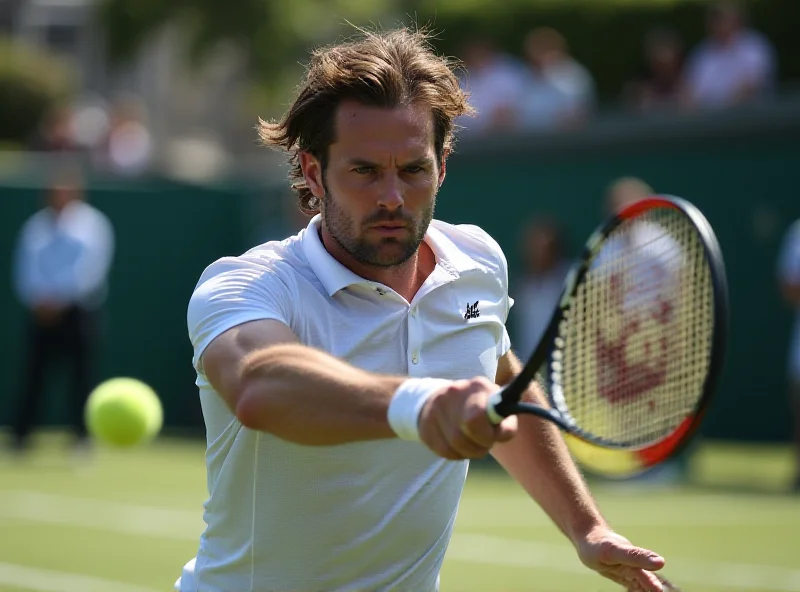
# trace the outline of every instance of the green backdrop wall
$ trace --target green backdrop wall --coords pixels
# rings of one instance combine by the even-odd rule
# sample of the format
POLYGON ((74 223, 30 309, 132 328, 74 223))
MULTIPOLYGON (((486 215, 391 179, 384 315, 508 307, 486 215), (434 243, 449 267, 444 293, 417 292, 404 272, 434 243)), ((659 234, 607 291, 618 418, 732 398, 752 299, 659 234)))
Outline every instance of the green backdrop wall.
MULTIPOLYGON (((99 359, 98 378, 117 376, 135 376, 154 386, 165 401, 165 421, 172 426, 197 427, 202 421, 195 390, 190 348, 186 331, 186 304, 203 267, 221 255, 238 253, 242 248, 242 193, 159 182, 101 183, 89 188, 89 200, 110 217, 115 226, 117 247, 110 280, 111 290, 103 326, 104 346, 99 359)), ((20 226, 41 204, 42 189, 27 184, 3 187, 0 191, 0 322, 3 338, 0 342, 0 424, 8 423, 15 410, 24 354, 24 312, 12 296, 10 282, 13 245, 20 226)), ((44 420, 48 423, 60 423, 67 403, 60 380, 54 380, 49 391, 49 402, 44 420)))
MULTIPOLYGON (((495 237, 508 254, 513 291, 519 276, 518 236, 525 223, 539 215, 554 215, 565 225, 572 246, 577 248, 601 218, 604 189, 616 177, 635 174, 662 192, 680 195, 699 205, 717 231, 728 267, 732 312, 729 355, 719 393, 702 431, 710 437, 773 441, 788 439, 790 430, 784 368, 792 315, 780 300, 774 277, 775 261, 782 236, 789 223, 800 216, 800 107, 784 111, 775 109, 696 119, 607 122, 584 132, 550 137, 509 137, 460 145, 450 160, 447 179, 440 196, 436 216, 450 221, 480 224, 495 237)), ((151 383, 164 398, 166 423, 171 427, 203 430, 185 324, 186 304, 202 268, 220 256, 240 253, 267 232, 276 233, 286 193, 283 185, 254 184, 236 179, 222 187, 201 187, 160 181, 91 182, 90 199, 114 220, 118 243, 107 316, 106 339, 100 362, 99 377, 133 375, 151 383)), ((12 247, 21 223, 38 208, 42 190, 35 181, 0 184, 0 421, 7 424, 15 408, 24 346, 23 312, 12 296, 10 282, 12 247)), ((45 422, 59 423, 65 406, 58 380, 52 384, 45 422)))

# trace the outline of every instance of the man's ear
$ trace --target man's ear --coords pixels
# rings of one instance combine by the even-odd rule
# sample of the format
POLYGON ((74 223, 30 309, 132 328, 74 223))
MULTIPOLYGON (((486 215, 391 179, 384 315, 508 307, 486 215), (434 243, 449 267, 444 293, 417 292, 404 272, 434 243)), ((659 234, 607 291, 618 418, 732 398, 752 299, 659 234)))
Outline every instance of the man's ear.
POLYGON ((316 198, 322 199, 325 195, 325 191, 323 179, 323 169, 319 160, 310 153, 302 150, 299 154, 299 161, 303 174, 306 186, 316 198))
POLYGON ((441 160, 440 168, 438 178, 438 187, 441 187, 444 181, 446 174, 446 165, 447 159, 450 154, 450 149, 444 149, 443 154, 441 160))

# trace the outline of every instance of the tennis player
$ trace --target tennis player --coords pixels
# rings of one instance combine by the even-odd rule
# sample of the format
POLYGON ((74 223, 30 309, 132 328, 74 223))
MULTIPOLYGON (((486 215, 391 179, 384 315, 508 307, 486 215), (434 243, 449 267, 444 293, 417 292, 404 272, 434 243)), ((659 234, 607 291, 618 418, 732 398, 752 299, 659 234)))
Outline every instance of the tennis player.
POLYGON ((382 33, 362 32, 358 39, 314 52, 297 97, 280 122, 259 122, 263 143, 287 151, 300 208, 315 216, 299 234, 215 261, 201 276, 188 306, 188 325, 207 433, 208 497, 197 555, 184 569, 175 589, 186 592, 438 590, 440 570, 450 538, 470 459, 491 453, 546 512, 574 545, 581 562, 631 591, 661 591, 656 574, 665 560, 617 535, 603 518, 572 461, 556 427, 532 417, 512 417, 495 427, 486 419, 487 398, 522 367, 512 352, 505 325, 510 306, 506 260, 497 243, 478 227, 433 220, 436 195, 445 178, 446 158, 453 145, 453 120, 472 111, 448 61, 432 52, 424 32, 401 29, 382 33))

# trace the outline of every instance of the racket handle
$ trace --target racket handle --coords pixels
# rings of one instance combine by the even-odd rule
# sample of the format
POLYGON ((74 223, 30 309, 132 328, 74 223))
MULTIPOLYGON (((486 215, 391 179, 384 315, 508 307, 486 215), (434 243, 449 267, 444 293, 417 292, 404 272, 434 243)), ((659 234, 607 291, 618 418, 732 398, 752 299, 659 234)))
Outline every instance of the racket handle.
POLYGON ((497 425, 501 423, 504 418, 504 416, 498 413, 496 409, 498 405, 502 403, 502 389, 499 389, 492 394, 489 399, 487 405, 487 414, 490 421, 493 425, 497 425))

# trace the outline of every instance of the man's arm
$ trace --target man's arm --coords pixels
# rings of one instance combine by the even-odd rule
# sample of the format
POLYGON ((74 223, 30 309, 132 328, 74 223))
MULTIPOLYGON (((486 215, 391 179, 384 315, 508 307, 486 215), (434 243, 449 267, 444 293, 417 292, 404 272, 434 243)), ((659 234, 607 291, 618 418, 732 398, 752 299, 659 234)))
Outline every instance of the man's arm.
MULTIPOLYGON (((552 422, 533 416, 524 414, 519 416, 519 432, 513 440, 493 446, 492 455, 544 510, 567 537, 574 542, 598 526, 607 526, 567 448, 558 428, 552 422)), ((496 377, 497 384, 506 386, 522 369, 522 364, 510 350, 500 360, 496 377)), ((543 393, 536 387, 531 387, 525 395, 529 402, 548 406, 543 393)))
MULTIPOLYGON (((495 445, 491 452, 498 461, 547 513, 558 527, 566 534, 575 547, 582 562, 601 575, 624 586, 629 591, 662 592, 662 580, 650 572, 663 568, 664 559, 652 551, 634 546, 624 537, 614 532, 603 518, 571 456, 557 427, 546 420, 523 414, 519 418, 518 435, 511 441, 495 445)), ((507 384, 523 369, 520 362, 510 350, 500 360, 495 381, 501 385, 507 384)), ((525 395, 530 402, 547 405, 544 396, 538 388, 532 386, 525 395)))
POLYGON ((36 265, 32 263, 29 247, 31 239, 31 224, 29 220, 19 233, 15 247, 13 273, 13 284, 16 295, 21 303, 27 308, 34 309, 41 299, 41 275, 36 265))
POLYGON ((115 237, 113 227, 108 219, 97 211, 97 216, 92 218, 91 235, 84 238, 84 249, 79 260, 76 264, 76 269, 80 271, 76 276, 72 291, 69 295, 71 299, 80 300, 95 292, 106 282, 113 260, 115 245, 115 237))
POLYGON ((277 320, 260 320, 240 325, 220 335, 208 347, 202 357, 202 366, 207 378, 242 424, 251 429, 269 432, 286 440, 307 445, 332 445, 356 441, 391 438, 395 436, 387 420, 387 410, 393 394, 403 381, 401 377, 379 376, 357 369, 321 351, 301 345, 289 327, 277 320))
MULTIPOLYGON (((260 320, 239 325, 223 333, 211 342, 202 356, 202 368, 209 381, 241 423, 248 428, 268 432, 285 440, 305 445, 329 446, 351 442, 396 438, 387 416, 394 394, 407 377, 374 374, 354 367, 322 351, 302 345, 288 326, 276 320, 260 320)), ((486 403, 495 386, 486 379, 477 379, 449 382, 433 391, 423 406, 418 419, 420 438, 435 454, 450 459, 478 458, 484 456, 495 442, 510 439, 516 431, 516 418, 510 418, 499 426, 491 426, 486 415, 486 403)))

